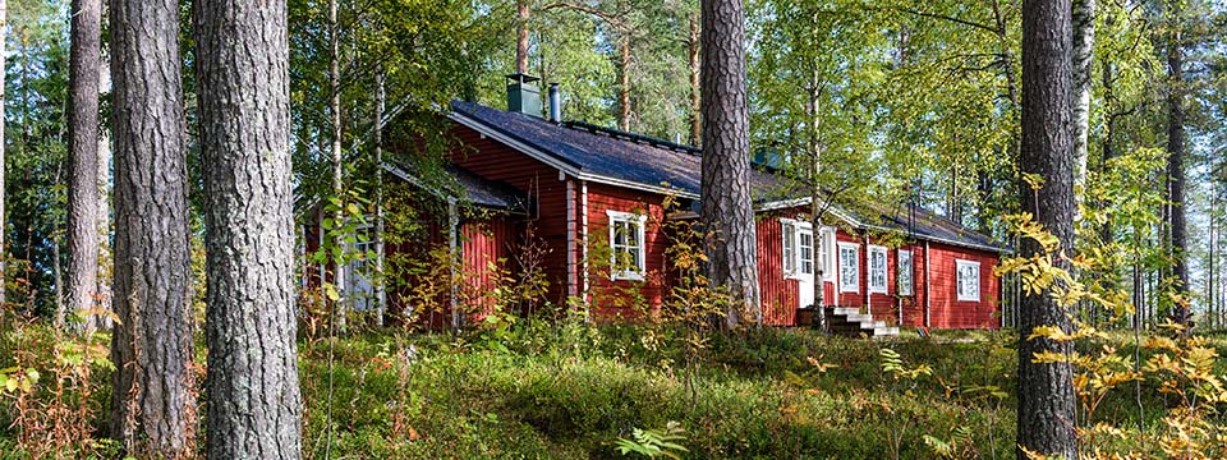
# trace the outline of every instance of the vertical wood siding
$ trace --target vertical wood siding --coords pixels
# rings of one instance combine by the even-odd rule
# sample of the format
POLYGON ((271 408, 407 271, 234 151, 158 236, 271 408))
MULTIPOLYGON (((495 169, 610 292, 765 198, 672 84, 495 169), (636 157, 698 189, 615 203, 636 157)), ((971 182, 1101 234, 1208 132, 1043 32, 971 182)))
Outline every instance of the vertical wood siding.
POLYGON ((530 211, 527 223, 535 227, 536 236, 542 238, 550 250, 545 259, 545 270, 549 286, 548 300, 564 306, 567 300, 567 221, 566 182, 560 180, 558 170, 488 138, 467 127, 457 126, 452 131, 465 147, 451 152, 451 160, 456 164, 486 179, 506 182, 526 194, 535 205, 530 211))
MULTIPOLYGON (((663 204, 664 196, 600 184, 588 183, 588 240, 590 296, 593 314, 598 318, 608 320, 619 320, 636 318, 644 312, 633 307, 646 307, 649 312, 655 312, 662 304, 666 289, 665 283, 666 255, 668 241, 663 204), (647 274, 644 281, 612 280, 610 260, 598 260, 596 252, 608 253, 610 245, 609 236, 610 221, 607 210, 646 215, 644 250, 647 274)), ((581 287, 583 274, 581 265, 577 271, 581 287)), ((582 261, 584 254, 580 253, 575 260, 582 261)), ((582 241, 582 235, 578 235, 576 241, 582 241)), ((582 200, 582 196, 577 193, 577 200, 582 200)), ((581 208, 578 202, 575 209, 581 208)))

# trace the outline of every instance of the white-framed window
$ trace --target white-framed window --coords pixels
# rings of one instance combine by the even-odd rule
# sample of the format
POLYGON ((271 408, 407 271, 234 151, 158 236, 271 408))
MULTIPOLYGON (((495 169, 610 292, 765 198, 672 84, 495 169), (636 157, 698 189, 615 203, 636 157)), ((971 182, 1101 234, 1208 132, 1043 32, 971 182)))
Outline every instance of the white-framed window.
POLYGON ((859 244, 854 243, 838 242, 839 274, 839 284, 840 292, 859 293, 859 275, 860 271, 859 262, 859 244))
POLYGON ((613 280, 627 280, 642 281, 646 273, 645 232, 646 216, 637 214, 617 211, 606 210, 610 221, 609 230, 609 238, 611 250, 611 276, 613 280))
POLYGON ((802 231, 798 232, 798 267, 800 275, 812 277, 815 269, 815 261, 814 257, 815 253, 813 232, 806 228, 802 231))
POLYGON ((780 219, 782 236, 782 264, 785 277, 789 279, 798 279, 813 276, 815 269, 815 242, 811 223, 784 218, 780 219))
POLYGON ((966 260, 956 259, 957 279, 957 301, 977 302, 981 301, 980 285, 980 262, 966 260))
POLYGON ((888 281, 887 260, 887 248, 876 245, 870 245, 868 253, 869 257, 868 261, 870 270, 869 273, 869 284, 868 289, 870 293, 877 293, 886 294, 888 281))
POLYGON ((914 295, 914 269, 913 254, 911 250, 899 249, 897 256, 897 291, 899 295, 906 296, 914 295))
POLYGON ((823 281, 833 282, 835 280, 836 268, 837 264, 835 246, 836 248, 836 230, 832 227, 824 227, 820 229, 820 241, 819 260, 822 265, 823 281))
POLYGON ((797 271, 797 222, 789 219, 781 219, 782 243, 782 265, 785 277, 790 277, 795 275, 797 271))

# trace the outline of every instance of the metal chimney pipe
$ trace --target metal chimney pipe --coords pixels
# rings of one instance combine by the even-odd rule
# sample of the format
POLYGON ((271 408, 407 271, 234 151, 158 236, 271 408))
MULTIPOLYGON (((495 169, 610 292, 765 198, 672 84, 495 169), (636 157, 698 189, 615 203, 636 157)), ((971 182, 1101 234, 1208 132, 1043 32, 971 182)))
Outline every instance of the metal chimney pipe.
POLYGON ((549 103, 549 121, 556 123, 561 123, 562 119, 561 108, 561 101, 559 87, 559 83, 551 83, 549 89, 548 95, 549 103))

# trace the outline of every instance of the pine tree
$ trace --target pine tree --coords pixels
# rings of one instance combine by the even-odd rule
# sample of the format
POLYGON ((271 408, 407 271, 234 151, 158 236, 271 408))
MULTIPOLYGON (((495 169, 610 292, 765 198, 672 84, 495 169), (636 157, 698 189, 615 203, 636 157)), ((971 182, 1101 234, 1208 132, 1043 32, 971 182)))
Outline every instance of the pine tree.
MULTIPOLYGON (((121 322, 113 330, 112 359, 116 366, 111 425, 113 435, 134 455, 179 458, 191 452, 195 409, 194 393, 195 378, 191 370, 192 349, 191 276, 189 261, 186 136, 179 45, 179 2, 175 0, 111 0, 111 42, 114 95, 113 132, 115 140, 115 242, 114 309, 121 322)), ((96 175, 87 174, 93 187, 96 175)))
POLYGON ((750 186, 749 123, 746 86, 744 13, 739 0, 703 0, 702 5, 702 86, 703 144, 701 197, 702 201, 702 222, 708 234, 707 248, 711 281, 714 285, 727 287, 743 304, 744 308, 736 308, 727 314, 726 325, 733 326, 745 321, 761 323, 761 314, 757 264, 756 231, 750 186))
MULTIPOLYGON (((1071 128, 1073 87, 1072 66, 1071 6, 1069 0, 1049 1, 1026 0, 1023 5, 1023 48, 1022 143, 1019 167, 1024 175, 1039 177, 1042 183, 1036 191, 1025 180, 1021 188, 1021 207, 1060 240, 1061 248, 1071 248, 1074 238, 1074 140, 1071 128)), ((1061 363, 1033 363, 1034 355, 1041 352, 1071 353, 1070 343, 1059 343, 1047 338, 1030 338, 1034 329, 1043 326, 1055 326, 1069 332, 1071 325, 1065 311, 1048 293, 1031 293, 1023 296, 1020 307, 1018 395, 1018 459, 1028 458, 1024 450, 1044 455, 1070 459, 1077 458, 1075 432, 1075 402, 1072 367, 1061 363)), ((1027 258, 1044 252, 1038 242, 1028 239, 1021 244, 1020 256, 1027 258)), ((1069 263, 1059 255, 1053 255, 1055 265, 1069 270, 1069 263)))
POLYGON ((207 454, 210 459, 258 458, 263 459, 296 459, 301 457, 302 402, 298 377, 295 312, 293 194, 291 179, 288 22, 286 0, 199 0, 194 3, 194 35, 197 45, 196 75, 199 92, 199 116, 206 196, 207 308, 206 336, 209 347, 207 390, 207 454))

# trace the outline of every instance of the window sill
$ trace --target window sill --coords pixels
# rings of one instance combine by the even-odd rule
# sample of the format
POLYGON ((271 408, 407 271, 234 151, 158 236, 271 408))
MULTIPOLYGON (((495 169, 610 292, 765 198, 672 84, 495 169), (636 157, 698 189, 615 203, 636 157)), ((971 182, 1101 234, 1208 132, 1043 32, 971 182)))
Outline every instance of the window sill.
POLYGON ((983 299, 977 298, 958 298, 957 297, 956 302, 973 303, 981 303, 983 299))
POLYGON ((644 277, 642 274, 634 272, 623 272, 621 273, 616 273, 611 276, 612 281, 644 281, 644 277))
POLYGON ((858 294, 858 295, 862 292, 858 289, 850 289, 842 287, 840 287, 839 292, 841 294, 858 294))

